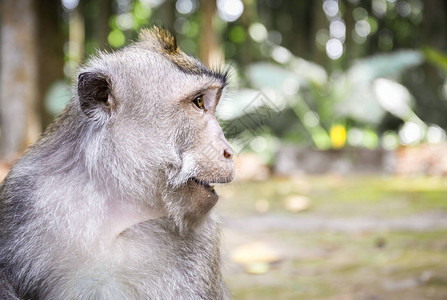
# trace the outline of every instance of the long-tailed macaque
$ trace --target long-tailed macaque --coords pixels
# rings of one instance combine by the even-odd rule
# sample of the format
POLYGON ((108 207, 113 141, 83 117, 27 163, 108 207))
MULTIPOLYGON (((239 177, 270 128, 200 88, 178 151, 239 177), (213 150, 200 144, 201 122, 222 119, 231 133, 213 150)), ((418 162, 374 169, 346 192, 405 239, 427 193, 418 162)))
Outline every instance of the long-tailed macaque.
POLYGON ((226 74, 212 71, 179 49, 173 36, 164 29, 154 28, 142 31, 137 42, 115 53, 102 53, 92 59, 80 70, 74 95, 61 115, 16 163, 0 186, 0 295, 7 299, 211 299, 228 299, 220 270, 219 226, 212 209, 218 198, 211 184, 231 182, 234 173, 233 154, 215 117, 215 111, 226 82, 226 74))

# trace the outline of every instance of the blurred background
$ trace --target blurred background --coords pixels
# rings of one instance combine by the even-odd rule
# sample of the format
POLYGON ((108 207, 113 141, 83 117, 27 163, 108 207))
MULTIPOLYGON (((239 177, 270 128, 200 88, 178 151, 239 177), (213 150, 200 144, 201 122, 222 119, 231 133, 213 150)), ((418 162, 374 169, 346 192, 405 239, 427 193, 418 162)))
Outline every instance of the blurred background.
POLYGON ((234 184, 217 188, 222 197, 217 207, 222 216, 226 281, 235 299, 447 299, 447 140, 447 3, 443 0, 289 0, 1 0, 0 8, 0 180, 5 176, 11 164, 62 110, 69 99, 73 77, 81 64, 99 50, 112 51, 123 47, 136 40, 139 29, 156 24, 164 26, 176 34, 179 45, 185 52, 198 57, 209 67, 229 69, 231 78, 218 112, 219 120, 236 153, 237 174, 234 184))

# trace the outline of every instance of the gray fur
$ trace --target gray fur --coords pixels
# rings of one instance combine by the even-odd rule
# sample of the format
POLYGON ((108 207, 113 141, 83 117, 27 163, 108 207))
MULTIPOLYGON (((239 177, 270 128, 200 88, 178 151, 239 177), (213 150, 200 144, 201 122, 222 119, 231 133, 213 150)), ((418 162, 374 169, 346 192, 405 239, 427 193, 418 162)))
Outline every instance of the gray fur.
POLYGON ((14 166, 0 187, 0 290, 14 299, 228 299, 220 270, 219 226, 212 209, 218 197, 200 183, 227 182, 233 178, 234 168, 232 159, 222 155, 231 151, 215 118, 214 111, 225 83, 225 76, 207 70, 201 65, 194 69, 206 72, 185 72, 172 60, 194 62, 179 49, 167 55, 154 47, 167 33, 163 31, 163 37, 147 34, 138 42, 118 52, 97 55, 81 71, 77 90, 64 112, 47 130, 38 142, 30 148, 14 166), (204 110, 197 109, 192 101, 200 92, 207 104, 204 110), (96 79, 106 85, 96 84, 96 79))
POLYGON ((3 272, 0 272, 0 299, 15 300, 19 300, 18 296, 10 281, 3 272))

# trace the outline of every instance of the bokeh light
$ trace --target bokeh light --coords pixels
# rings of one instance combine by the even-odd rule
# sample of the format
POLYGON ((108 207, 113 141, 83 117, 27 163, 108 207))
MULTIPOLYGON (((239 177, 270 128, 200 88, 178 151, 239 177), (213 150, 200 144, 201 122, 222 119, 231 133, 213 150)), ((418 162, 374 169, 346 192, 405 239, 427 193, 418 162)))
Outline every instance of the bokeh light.
POLYGON ((197 4, 196 0, 177 0, 176 5, 176 9, 179 13, 184 14, 190 14, 197 8, 197 4))
POLYGON ((357 21, 355 25, 355 29, 358 35, 362 37, 364 37, 368 36, 371 30, 371 28, 368 22, 364 20, 359 20, 361 21, 357 21))
POLYGON ((292 56, 289 50, 285 48, 280 46, 277 46, 273 48, 272 53, 272 58, 278 62, 283 64, 287 62, 291 59, 292 56))
POLYGON ((79 2, 79 0, 62 0, 63 7, 68 10, 72 10, 76 8, 78 6, 79 2))
POLYGON ((337 59, 341 57, 343 53, 343 45, 341 41, 333 38, 334 39, 330 39, 326 44, 326 52, 329 58, 333 59, 333 60, 337 59))
POLYGON ((116 23, 119 29, 124 30, 128 30, 133 27, 133 19, 131 14, 129 13, 124 13, 117 16, 116 23))
POLYGON ((111 46, 116 48, 120 47, 125 44, 126 39, 122 31, 118 30, 114 30, 110 32, 108 36, 108 42, 109 42, 111 46))
POLYGON ((437 125, 431 125, 427 130, 427 141, 432 144, 434 144, 441 143, 446 141, 446 132, 442 128, 437 125))
POLYGON ((332 17, 336 16, 339 11, 338 1, 334 0, 325 0, 323 3, 323 9, 326 14, 328 17, 332 17))
POLYGON ((403 145, 412 145, 416 144, 423 139, 424 135, 424 130, 423 126, 414 122, 406 122, 402 127, 400 131, 399 132, 399 136, 400 140, 403 145))
POLYGON ((343 21, 339 20, 334 20, 336 21, 331 22, 330 27, 330 34, 331 36, 344 41, 346 32, 346 27, 343 21))
POLYGON ((251 24, 249 28, 249 34, 252 39, 257 42, 262 42, 266 40, 268 35, 268 34, 267 30, 263 24, 259 23, 256 22, 256 23, 251 24))
POLYGON ((217 0, 217 4, 218 12, 219 16, 225 21, 229 22, 233 22, 237 20, 242 14, 244 10, 244 6, 242 1, 240 0, 217 0))
POLYGON ((386 0, 373 0, 372 3, 372 10, 374 15, 378 17, 382 17, 385 16, 387 9, 387 4, 386 0))

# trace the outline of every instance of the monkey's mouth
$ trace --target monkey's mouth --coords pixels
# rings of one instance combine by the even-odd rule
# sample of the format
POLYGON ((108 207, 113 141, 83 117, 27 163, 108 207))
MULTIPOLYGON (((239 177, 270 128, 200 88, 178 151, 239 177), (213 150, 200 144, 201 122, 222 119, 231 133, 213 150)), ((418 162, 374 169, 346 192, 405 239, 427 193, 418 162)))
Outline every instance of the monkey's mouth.
POLYGON ((210 182, 205 182, 207 181, 200 180, 194 177, 190 179, 192 180, 192 181, 201 186, 205 188, 204 189, 211 193, 215 195, 217 195, 216 190, 215 192, 214 186, 210 185, 210 182))

